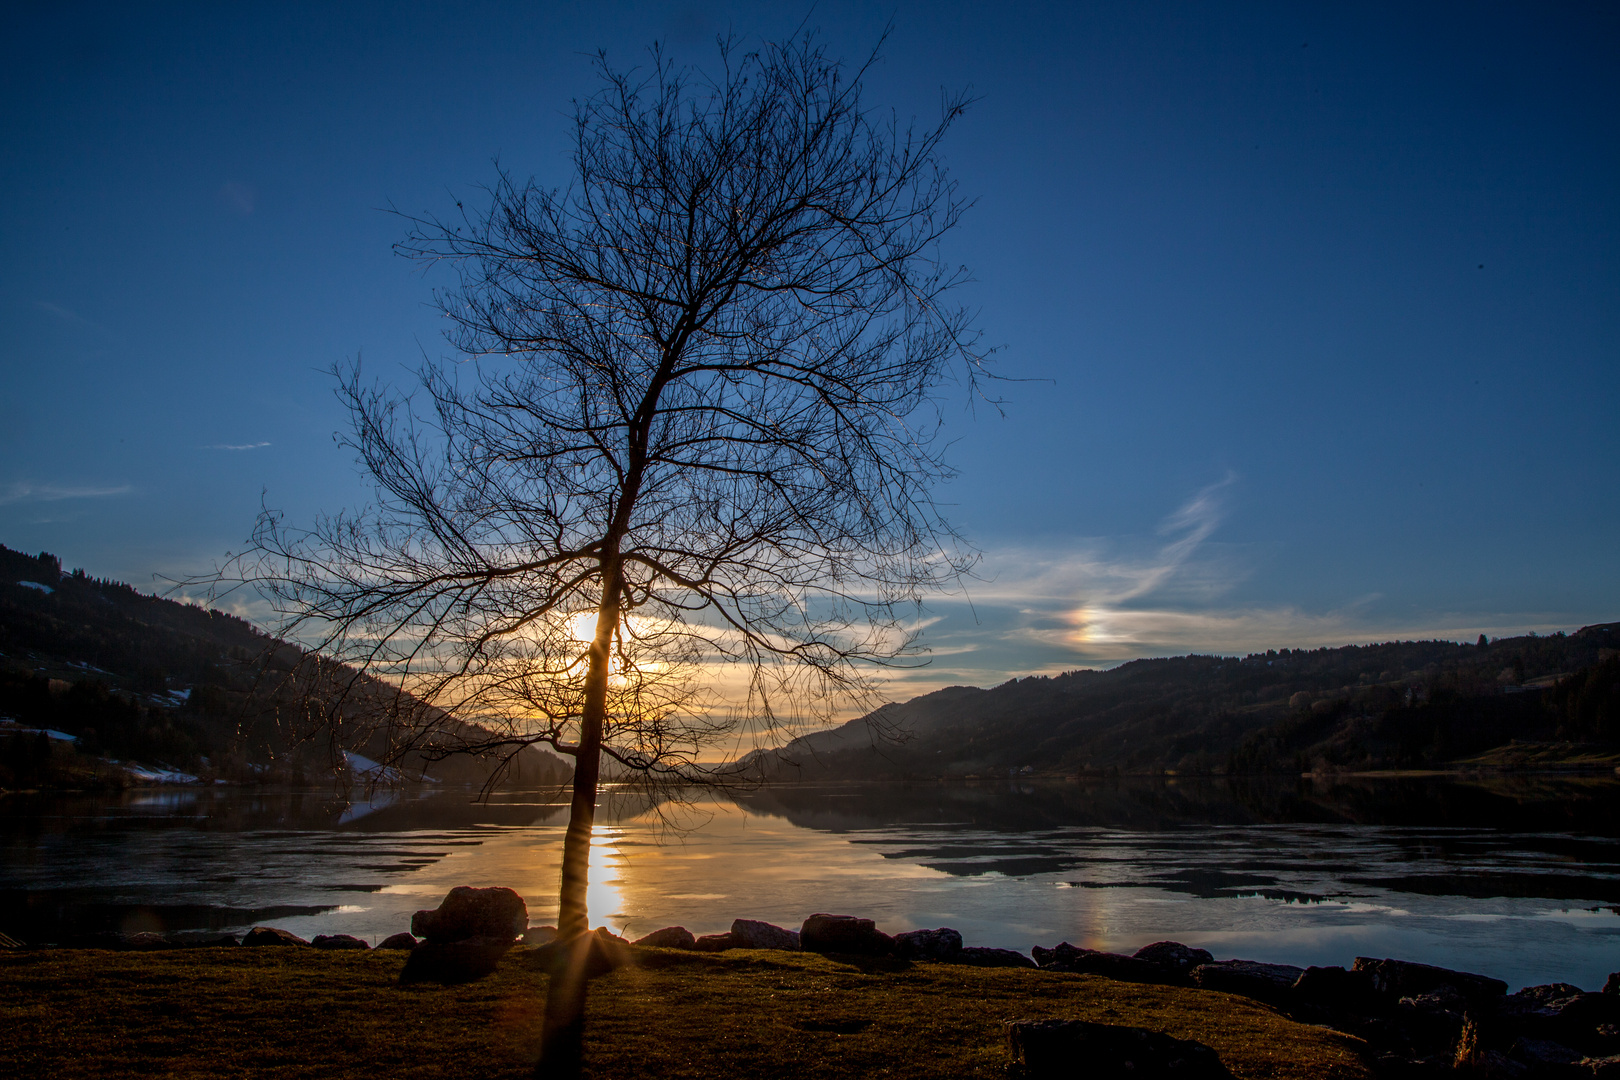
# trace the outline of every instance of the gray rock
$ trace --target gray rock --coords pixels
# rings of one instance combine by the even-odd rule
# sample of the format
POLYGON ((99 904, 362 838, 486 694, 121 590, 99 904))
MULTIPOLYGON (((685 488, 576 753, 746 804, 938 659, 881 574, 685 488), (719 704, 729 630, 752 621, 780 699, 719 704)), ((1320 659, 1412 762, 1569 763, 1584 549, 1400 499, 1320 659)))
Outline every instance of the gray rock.
POLYGON ((1081 974, 1092 974, 1120 981, 1143 983, 1158 983, 1184 981, 1178 973, 1153 963, 1130 956, 1077 947, 1065 942, 1051 949, 1045 949, 1038 946, 1031 950, 1035 961, 1043 970, 1081 974))
POLYGON ((240 944, 240 938, 236 935, 214 931, 197 930, 175 932, 168 935, 169 942, 176 948, 194 948, 235 947, 240 944))
POLYGON ((1483 1002, 1499 998, 1506 994, 1506 982, 1485 976, 1393 959, 1377 959, 1358 957, 1354 960, 1353 971, 1367 973, 1376 991, 1393 999, 1421 995, 1444 985, 1450 985, 1470 1001, 1483 1002))
POLYGON ((1127 1076, 1143 1080, 1167 1078, 1178 1080, 1232 1080, 1232 1075, 1212 1048, 1192 1040, 1179 1040, 1162 1033, 1134 1027, 1110 1025, 1074 1020, 1048 1020, 1040 1021, 1014 1021, 1006 1024, 1008 1047, 1012 1057, 1011 1074, 1033 1080, 1050 1077, 1069 1079, 1080 1075, 1102 1077, 1127 1076))
POLYGON ((643 947, 668 948, 690 950, 696 947, 696 939, 692 933, 681 925, 659 929, 632 942, 634 946, 643 947))
POLYGON ((894 939, 875 928, 873 920, 851 916, 817 913, 806 919, 800 930, 801 949, 821 953, 839 953, 875 956, 891 954, 894 950, 894 939))
POLYGON ((894 939, 896 955, 904 959, 927 961, 949 961, 963 950, 962 938, 959 932, 950 928, 920 929, 896 935, 894 939))
POLYGON ((523 966, 554 973, 563 965, 580 965, 587 979, 593 979, 635 962, 633 951, 624 938, 613 934, 604 927, 566 942, 560 938, 530 951, 522 960, 523 966))
POLYGON ((409 951, 415 949, 418 944, 417 939, 412 935, 406 932, 400 932, 387 937, 376 946, 376 950, 398 950, 409 951))
POLYGON ((1405 997, 1399 1000, 1394 1016, 1396 1020, 1413 1038, 1415 1045, 1436 1048, 1455 1046, 1463 1034, 1468 1001, 1453 986, 1442 985, 1424 994, 1405 997))
POLYGON ((1240 960, 1231 960, 1200 965, 1191 970, 1190 977, 1192 983, 1202 989, 1230 993, 1270 1002, 1286 999, 1293 985, 1303 973, 1303 969, 1291 965, 1271 964, 1240 960))
POLYGON ((730 932, 737 948, 797 951, 801 948, 799 932, 786 929, 763 921, 743 919, 735 919, 730 932))
POLYGON ((1161 941, 1144 946, 1133 954, 1133 958, 1157 965, 1179 974, 1186 974, 1194 967, 1214 961, 1213 955, 1206 950, 1192 947, 1173 941, 1161 941))
POLYGON ((164 950, 176 947, 170 937, 160 933, 151 932, 123 933, 112 931, 102 931, 78 936, 70 940, 69 947, 100 949, 115 951, 149 951, 164 950))
POLYGON ((309 946, 309 942, 283 929, 262 926, 252 928, 242 941, 243 947, 274 947, 309 946))
POLYGON ((982 947, 965 947, 948 958, 945 962, 981 967, 1035 968, 1036 964, 1027 956, 1014 950, 982 947))
POLYGON ((1292 987, 1294 996, 1305 1003, 1337 1013, 1356 1015, 1371 1015, 1381 1011, 1388 1003, 1380 999, 1369 976, 1364 972, 1353 972, 1337 966, 1325 967, 1312 966, 1305 969, 1292 987))
POLYGON ((423 942, 411 951, 399 978, 400 983, 433 982, 444 984, 459 984, 471 982, 493 973, 513 944, 510 938, 479 938, 475 937, 452 942, 423 942))
POLYGON ((1612 1028, 1620 1019, 1620 1000, 1613 995, 1586 992, 1571 984, 1555 983, 1525 988, 1500 1000, 1496 1008, 1496 1022, 1509 1032, 1530 1038, 1568 1044, 1587 1052, 1607 1052, 1616 1040, 1601 1030, 1606 1024, 1612 1028))
POLYGON ((528 927, 527 909, 523 898, 512 890, 504 887, 474 888, 463 886, 452 889, 437 909, 417 911, 412 919, 411 934, 435 944, 448 943, 476 937, 512 941, 528 927))
POLYGON ((1566 1068, 1578 1064, 1584 1056, 1569 1047, 1555 1042, 1521 1037, 1514 1042, 1508 1053, 1509 1059, 1536 1069, 1566 1068))
POLYGON ((1424 1012, 1453 1012, 1460 1015, 1467 1007, 1468 1001, 1455 988, 1448 985, 1442 985, 1427 993, 1402 998, 1398 1004, 1402 1007, 1424 1012))
POLYGON ((732 935, 728 932, 698 936, 691 947, 697 951, 708 952, 723 951, 738 947, 732 935))
POLYGON ((556 926, 529 926, 519 938, 520 943, 531 946, 539 946, 548 944, 557 938, 558 932, 556 926))
POLYGON ((371 946, 365 941, 355 936, 344 934, 318 935, 310 942, 314 948, 329 950, 369 950, 371 946))

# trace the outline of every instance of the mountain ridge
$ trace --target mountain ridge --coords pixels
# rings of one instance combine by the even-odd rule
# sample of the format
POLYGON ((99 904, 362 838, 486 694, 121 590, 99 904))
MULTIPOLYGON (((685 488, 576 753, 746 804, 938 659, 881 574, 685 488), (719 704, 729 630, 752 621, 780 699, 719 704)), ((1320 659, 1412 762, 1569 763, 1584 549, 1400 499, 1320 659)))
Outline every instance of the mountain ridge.
MULTIPOLYGON (((311 659, 300 647, 267 634, 238 616, 141 592, 126 584, 65 571, 53 554, 33 556, 0 545, 0 721, 0 736, 0 786, 118 784, 134 776, 188 775, 206 779, 324 783, 333 779, 388 780, 426 775, 454 783, 485 783, 497 765, 497 757, 454 754, 439 760, 400 750, 377 725, 352 722, 358 711, 400 707, 448 734, 482 732, 344 666, 311 659), (323 729, 298 684, 306 667, 348 694, 323 729), (51 731, 42 742, 16 733, 51 731), (101 768, 96 761, 123 761, 123 768, 101 768)), ((532 748, 517 755, 517 780, 542 784, 563 783, 568 775, 563 761, 532 748)))
POLYGON ((1547 636, 1527 635, 1468 644, 1440 641, 1400 641, 1309 650, 1282 649, 1241 656, 1201 655, 1133 660, 1116 668, 1017 678, 990 688, 953 686, 882 708, 832 729, 800 737, 778 752, 758 751, 752 762, 768 779, 948 777, 1003 774, 1220 773, 1428 768, 1519 739, 1555 739, 1620 747, 1620 623, 1605 623, 1547 636))

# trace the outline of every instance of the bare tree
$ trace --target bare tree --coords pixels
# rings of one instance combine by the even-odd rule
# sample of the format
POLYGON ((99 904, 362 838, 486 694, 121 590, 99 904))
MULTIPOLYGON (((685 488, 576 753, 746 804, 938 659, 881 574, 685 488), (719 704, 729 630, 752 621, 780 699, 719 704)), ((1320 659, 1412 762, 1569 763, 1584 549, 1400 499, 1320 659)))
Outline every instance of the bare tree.
MULTIPOLYGON (((357 366, 341 382, 359 458, 377 490, 376 505, 293 532, 272 514, 261 517, 250 574, 315 651, 390 680, 424 702, 485 726, 498 746, 546 745, 574 759, 571 813, 563 850, 558 927, 564 941, 585 935, 588 856, 603 754, 625 770, 682 781, 713 773, 715 740, 741 734, 740 723, 779 729, 869 689, 868 671, 910 650, 905 608, 962 572, 969 559, 929 496, 942 476, 935 394, 949 379, 972 385, 983 364, 965 312, 944 302, 962 274, 941 264, 936 246, 964 208, 937 155, 941 138, 966 102, 948 97, 939 123, 917 130, 862 108, 861 81, 809 37, 748 52, 722 41, 717 74, 701 77, 653 50, 648 68, 620 73, 599 57, 600 91, 576 105, 573 184, 558 192, 499 173, 486 211, 413 220, 403 255, 454 269, 458 284, 437 295, 464 363, 425 366, 415 397, 364 384, 357 366), (744 690, 728 699, 711 685, 716 669, 745 672, 744 690)), ((561 1072, 577 1067, 583 984, 569 997, 553 975, 544 1063, 561 1072)))

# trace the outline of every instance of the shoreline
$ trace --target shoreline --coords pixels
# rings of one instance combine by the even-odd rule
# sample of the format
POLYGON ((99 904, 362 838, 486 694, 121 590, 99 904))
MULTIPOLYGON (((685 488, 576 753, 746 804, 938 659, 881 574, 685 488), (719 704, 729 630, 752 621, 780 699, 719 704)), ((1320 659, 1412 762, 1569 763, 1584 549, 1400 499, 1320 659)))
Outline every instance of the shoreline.
MULTIPOLYGON (((1442 768, 1307 771, 1189 772, 1174 769, 1106 772, 921 775, 887 778, 827 779, 773 779, 734 785, 737 791, 805 788, 823 786, 874 786, 892 784, 959 784, 970 786, 1007 783, 1074 784, 1158 781, 1166 783, 1301 779, 1314 781, 1363 780, 1479 779, 1496 777, 1620 779, 1620 754, 1589 762, 1468 762, 1442 768)), ((204 777, 182 779, 158 775, 132 775, 127 771, 88 784, 0 789, 0 798, 11 796, 102 795, 130 791, 180 789, 184 790, 257 789, 319 792, 341 797, 343 790, 334 785, 289 782, 281 779, 211 779, 204 777)), ((480 785, 412 781, 396 785, 378 785, 376 795, 480 789, 480 785)), ((570 790, 571 784, 499 788, 496 793, 570 790)), ((626 782, 603 781, 603 789, 636 786, 626 782)), ((364 791, 364 783, 354 785, 354 789, 364 791)))
MULTIPOLYGON (((1006 1075, 1006 1021, 1061 1020, 1137 1028, 1215 1047, 1236 1076, 1372 1078, 1451 1074, 1459 1060, 1514 1076, 1607 1076, 1620 1065, 1620 972, 1600 992, 1553 984, 1508 994, 1499 979, 1392 959, 1358 958, 1353 968, 1299 968, 1242 961, 1198 962, 1200 950, 1162 942, 1127 956, 1058 945, 1015 967, 1004 957, 959 961, 902 956, 858 925, 844 946, 875 942, 888 953, 752 947, 761 937, 794 932, 749 920, 735 920, 731 944, 674 948, 628 943, 598 930, 589 944, 608 958, 592 988, 594 1036, 593 1055, 620 1060, 611 1034, 646 1048, 671 1037, 662 1024, 674 1003, 703 998, 712 1011, 688 1017, 700 1060, 739 1050, 723 1033, 735 1015, 757 1025, 783 1000, 827 1006, 809 1019, 775 1016, 792 1036, 861 1050, 864 1069, 927 1076, 1006 1075), (976 1018, 937 1070, 918 1059, 931 1051, 902 1030, 959 1011, 976 1018), (832 979, 844 995, 858 985, 867 1005, 858 1011, 820 989, 832 979), (641 1011, 617 1014, 627 995, 641 1002, 641 1011)), ((253 1013, 249 1044, 277 1019, 265 998, 301 1000, 315 990, 342 995, 354 1019, 355 993, 409 1022, 431 1001, 452 1006, 467 1024, 523 1010, 535 1019, 556 947, 518 942, 491 950, 484 938, 392 949, 304 943, 283 933, 263 933, 259 944, 165 949, 148 940, 139 952, 67 947, 0 948, 0 1006, 46 979, 66 1016, 100 1015, 103 1030, 148 1021, 139 1009, 124 1018, 90 1004, 134 987, 145 1005, 159 992, 193 1002, 189 1008, 156 1007, 160 1017, 253 1013), (413 963, 432 952, 452 959, 449 977, 407 977, 413 963), (478 950, 488 967, 472 974, 453 958, 478 950)), ((744 1047, 735 1069, 717 1075, 777 1075, 767 1046, 744 1047)), ((511 1076, 532 1065, 533 1039, 493 1030, 506 1041, 511 1076)), ((656 1054, 637 1060, 635 1076, 688 1075, 656 1054)), ((375 1057, 365 1054, 353 1073, 326 1071, 326 1075, 374 1076, 375 1057)), ((14 1050, 15 1032, 0 1036, 0 1063, 14 1050)), ((99 1075, 100 1061, 86 1061, 84 1072, 58 1071, 54 1075, 99 1075)), ((202 1036, 182 1022, 174 1042, 202 1036)))

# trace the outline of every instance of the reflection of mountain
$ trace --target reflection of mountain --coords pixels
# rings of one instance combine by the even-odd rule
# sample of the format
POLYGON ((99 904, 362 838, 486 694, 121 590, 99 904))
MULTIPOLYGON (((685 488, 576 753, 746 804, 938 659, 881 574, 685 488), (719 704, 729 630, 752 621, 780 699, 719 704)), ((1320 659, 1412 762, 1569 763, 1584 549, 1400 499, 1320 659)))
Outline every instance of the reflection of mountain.
POLYGON ((1087 890, 1150 889, 1203 900, 1255 897, 1286 904, 1316 904, 1388 893, 1407 896, 1542 899, 1555 903, 1611 905, 1620 900, 1620 781, 1463 784, 1442 779, 1358 780, 1334 784, 1249 776, 1229 781, 1166 782, 1146 779, 1073 783, 783 785, 737 797, 750 812, 778 815, 801 827, 849 833, 851 842, 959 879, 994 874, 1017 878, 1047 875, 1057 884, 1087 890))
POLYGON ((21 853, 53 832, 62 832, 61 843, 93 843, 121 833, 181 828, 210 833, 284 833, 304 831, 402 832, 417 830, 454 830, 486 825, 505 828, 539 825, 566 820, 567 801, 555 789, 526 792, 501 792, 483 802, 464 789, 413 788, 399 792, 378 791, 372 801, 358 793, 352 802, 335 797, 329 788, 307 789, 202 787, 85 794, 13 794, 6 798, 7 815, 17 826, 0 832, 0 865, 26 865, 21 853), (371 806, 369 812, 354 815, 351 810, 371 806))
POLYGON ((1254 825, 1277 824, 1367 825, 1500 830, 1506 832, 1568 832, 1620 837, 1620 779, 1499 778, 1482 781, 1459 781, 1443 778, 1301 780, 1261 777, 1098 780, 968 784, 956 782, 770 785, 732 796, 751 813, 775 815, 801 827, 836 832, 902 828, 928 830, 944 835, 960 831, 1026 832, 1091 828, 1155 831, 1194 825, 1254 825))
POLYGON ((761 754, 754 759, 771 779, 887 779, 1065 773, 1098 775, 1140 773, 1218 774, 1428 767, 1519 740, 1574 740, 1620 748, 1620 624, 1605 624, 1570 635, 1530 636, 1472 645, 1443 642, 1401 642, 1335 649, 1273 651, 1241 658, 1198 656, 1136 661, 1114 669, 1014 680, 989 690, 956 686, 883 708, 867 717, 795 741, 779 754, 761 754))

